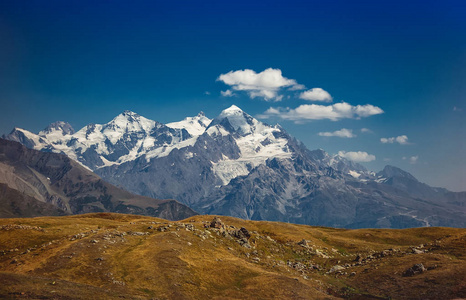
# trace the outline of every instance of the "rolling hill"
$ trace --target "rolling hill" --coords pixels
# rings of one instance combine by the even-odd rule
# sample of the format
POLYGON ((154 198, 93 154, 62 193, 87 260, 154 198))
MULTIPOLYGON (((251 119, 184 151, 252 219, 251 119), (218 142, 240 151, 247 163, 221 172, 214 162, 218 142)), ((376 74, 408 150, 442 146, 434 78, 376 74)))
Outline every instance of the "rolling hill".
POLYGON ((392 229, 359 229, 351 230, 261 221, 248 221, 230 217, 196 216, 176 222, 150 217, 105 213, 72 216, 17 219, 0 219, 0 298, 41 299, 342 299, 458 299, 466 297, 466 263, 465 259, 466 229, 444 228, 437 227, 396 230, 392 229))

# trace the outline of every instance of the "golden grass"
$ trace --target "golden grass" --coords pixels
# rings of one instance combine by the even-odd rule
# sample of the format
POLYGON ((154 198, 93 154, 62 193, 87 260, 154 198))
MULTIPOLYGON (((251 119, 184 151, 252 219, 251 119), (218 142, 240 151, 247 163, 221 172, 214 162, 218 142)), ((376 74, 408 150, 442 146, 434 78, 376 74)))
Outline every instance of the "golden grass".
POLYGON ((466 265, 465 260, 466 230, 450 228, 420 228, 400 230, 367 229, 347 230, 272 222, 247 221, 230 217, 220 217, 227 226, 246 227, 252 235, 249 241, 253 248, 242 247, 235 239, 204 227, 214 216, 196 216, 177 222, 142 216, 102 213, 62 217, 47 217, 24 219, 0 219, 0 275, 0 298, 59 299, 114 299, 123 297, 129 299, 331 299, 337 297, 356 299, 442 299, 466 297, 466 265), (354 261, 357 253, 364 257, 391 248, 401 250, 391 255, 370 259, 357 266, 354 261), (415 263, 422 263, 431 270, 412 277, 403 277, 401 273, 415 263), (412 254, 410 247, 425 244, 426 253, 412 254), (340 272, 327 273, 334 265, 351 265, 340 272), (297 243, 303 239, 309 240, 310 249, 306 249, 297 243), (193 224, 196 230, 188 231, 183 224, 193 224), (167 231, 158 231, 157 228, 165 226, 167 231), (23 225, 22 229, 11 225, 23 225), (311 269, 318 264, 320 269, 311 269))

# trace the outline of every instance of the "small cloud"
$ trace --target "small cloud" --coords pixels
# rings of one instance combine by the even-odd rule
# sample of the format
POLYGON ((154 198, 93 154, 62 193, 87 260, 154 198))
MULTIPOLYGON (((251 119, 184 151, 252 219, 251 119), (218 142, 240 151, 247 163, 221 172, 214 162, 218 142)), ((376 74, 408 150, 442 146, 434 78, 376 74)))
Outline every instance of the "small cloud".
POLYGON ((373 133, 373 131, 367 128, 361 128, 360 132, 361 131, 363 133, 373 133))
POLYGON ((384 113, 384 111, 380 108, 369 104, 353 106, 345 102, 343 102, 325 106, 325 105, 309 104, 300 105, 296 109, 284 108, 275 108, 271 107, 257 117, 266 119, 272 117, 277 117, 282 119, 295 121, 295 123, 312 120, 317 120, 328 119, 334 121, 346 118, 353 119, 358 119, 384 113))
POLYGON ((409 163, 412 164, 416 164, 418 160, 419 156, 416 156, 406 157, 405 156, 401 158, 404 160, 409 160, 409 163))
POLYGON ((312 101, 332 102, 333 99, 331 95, 326 91, 321 88, 313 88, 309 90, 301 93, 299 96, 300 99, 312 101))
POLYGON ((250 69, 231 71, 225 74, 221 74, 217 79, 217 81, 221 81, 227 85, 231 86, 232 90, 237 91, 243 91, 247 92, 250 98, 261 98, 267 101, 279 101, 284 97, 277 94, 281 88, 290 87, 296 87, 297 90, 303 87, 293 79, 289 79, 283 76, 282 75, 282 71, 278 69, 269 68, 258 73, 250 69))
POLYGON ((306 86, 301 84, 298 84, 294 85, 287 89, 290 91, 295 91, 302 90, 306 89, 306 86))
POLYGON ((366 152, 360 151, 354 152, 350 152, 340 151, 339 150, 338 155, 352 161, 357 162, 368 162, 373 161, 376 159, 375 155, 369 154, 366 152))
POLYGON ((387 138, 381 138, 380 141, 385 144, 392 144, 396 142, 397 143, 402 144, 400 145, 405 145, 409 144, 408 139, 409 138, 405 135, 400 136, 387 138))
POLYGON ((384 158, 383 161, 388 162, 392 160, 389 158, 384 158))
POLYGON ((206 95, 210 95, 212 94, 208 91, 205 91, 204 94, 206 95))
POLYGON ((227 90, 225 91, 221 91, 221 95, 225 97, 231 97, 235 95, 231 90, 227 90))
POLYGON ((462 109, 455 106, 453 107, 453 111, 460 112, 462 111, 462 109))
POLYGON ((355 133, 354 135, 351 129, 341 128, 343 129, 332 132, 319 132, 318 134, 319 136, 332 137, 351 138, 352 138, 356 137, 355 133))
POLYGON ((419 157, 417 156, 413 156, 409 158, 409 163, 412 164, 416 164, 418 160, 419 157))

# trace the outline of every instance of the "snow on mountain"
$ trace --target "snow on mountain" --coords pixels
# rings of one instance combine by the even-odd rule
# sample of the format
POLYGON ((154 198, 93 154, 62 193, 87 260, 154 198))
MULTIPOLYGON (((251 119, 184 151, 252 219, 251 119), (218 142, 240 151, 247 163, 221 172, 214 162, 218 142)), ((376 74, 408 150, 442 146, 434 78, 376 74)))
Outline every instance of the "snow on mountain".
POLYGON ((263 123, 254 118, 243 111, 238 107, 233 105, 226 109, 211 123, 210 127, 216 127, 216 130, 208 128, 208 134, 214 134, 219 131, 225 134, 228 129, 234 130, 236 143, 240 150, 240 158, 236 159, 230 159, 226 157, 213 165, 213 169, 216 175, 220 177, 224 185, 229 183, 231 179, 248 174, 251 169, 265 163, 267 159, 274 157, 283 158, 291 158, 292 153, 287 146, 288 140, 284 138, 280 138, 277 134, 281 132, 280 126, 271 126, 263 123))
MULTIPOLYGON (((21 142, 31 148, 62 153, 79 162, 84 166, 92 170, 123 164, 144 157, 147 163, 153 159, 167 157, 175 149, 182 149, 194 146, 201 135, 206 134, 214 138, 218 136, 231 136, 240 152, 238 157, 231 158, 225 155, 221 155, 219 160, 211 162, 213 172, 219 178, 221 185, 227 185, 232 179, 246 175, 254 168, 260 165, 264 165, 268 159, 275 158, 288 159, 292 157, 293 151, 288 147, 289 139, 284 136, 282 128, 278 125, 272 126, 262 123, 243 111, 238 107, 234 105, 222 111, 215 119, 209 119, 202 111, 196 117, 188 117, 181 121, 164 124, 148 119, 130 111, 125 111, 106 124, 90 124, 75 132, 69 124, 64 122, 54 122, 38 134, 35 134, 23 129, 16 128, 7 138, 21 142)), ((322 160, 327 160, 332 167, 334 163, 344 164, 345 159, 329 155, 324 152, 322 160)), ((196 155, 190 151, 185 156, 191 158, 196 155)))
POLYGON ((464 196, 433 188, 419 182, 407 172, 389 166, 379 173, 370 172, 362 166, 337 155, 331 155, 321 149, 310 151, 278 125, 272 126, 259 121, 233 105, 211 120, 202 113, 167 125, 143 117, 133 112, 125 111, 106 124, 90 124, 76 132, 66 122, 55 122, 38 134, 17 128, 4 138, 17 141, 33 149, 63 153, 90 169, 106 180, 135 193, 156 198, 169 198, 176 199, 203 213, 222 214, 257 220, 270 220, 319 225, 355 228, 366 227, 387 227, 400 228, 426 225, 427 217, 431 226, 464 226, 464 196), (437 204, 428 204, 434 200, 442 201, 443 208, 439 210, 437 204))
POLYGON ((244 112, 238 107, 236 105, 232 105, 232 106, 222 111, 220 115, 217 118, 218 120, 227 119, 230 124, 234 129, 236 131, 244 135, 252 133, 254 126, 259 122, 244 112))
MULTIPOLYGON (((118 164, 135 159, 154 147, 156 140, 151 134, 156 129, 163 125, 143 117, 131 111, 125 111, 105 125, 97 124, 90 124, 75 133, 67 144, 68 148, 77 153, 81 153, 81 157, 78 155, 78 160, 82 161, 82 154, 89 150, 94 152, 99 155, 102 162, 98 167, 109 166, 109 165, 118 164)), ((66 149, 58 148, 66 153, 66 149)))
POLYGON ((40 136, 23 129, 19 128, 15 128, 14 127, 13 132, 17 133, 13 136, 11 140, 20 142, 26 145, 27 145, 27 147, 35 149, 35 148, 40 147, 41 147, 41 145, 45 144, 45 142, 40 136))
POLYGON ((349 174, 355 178, 359 178, 361 175, 361 174, 352 170, 351 171, 350 169, 349 174))
POLYGON ((45 128, 44 130, 40 131, 38 135, 42 137, 44 137, 50 142, 58 141, 63 139, 64 136, 71 135, 75 133, 74 129, 72 127, 69 123, 61 121, 57 121, 57 122, 52 123, 45 128))
POLYGON ((131 133, 135 133, 141 136, 144 135, 150 135, 150 132, 157 126, 157 122, 150 120, 130 111, 125 111, 116 117, 110 122, 103 126, 102 135, 109 139, 112 144, 116 144, 118 140, 122 139, 126 134, 131 133))
POLYGON ((210 124, 212 120, 206 117, 204 113, 200 112, 197 116, 193 117, 188 117, 183 120, 178 122, 174 122, 166 124, 168 127, 176 129, 184 129, 189 132, 192 136, 198 136, 204 133, 206 128, 210 124))
POLYGON ((166 155, 178 146, 189 145, 195 141, 184 143, 182 142, 193 137, 184 128, 171 128, 158 122, 148 119, 130 111, 125 111, 106 124, 90 124, 75 132, 66 122, 55 122, 39 133, 35 134, 23 129, 15 128, 6 138, 18 141, 33 149, 51 151, 64 154, 79 162, 84 166, 92 170, 113 165, 117 165, 134 160, 146 154, 151 158, 166 155))

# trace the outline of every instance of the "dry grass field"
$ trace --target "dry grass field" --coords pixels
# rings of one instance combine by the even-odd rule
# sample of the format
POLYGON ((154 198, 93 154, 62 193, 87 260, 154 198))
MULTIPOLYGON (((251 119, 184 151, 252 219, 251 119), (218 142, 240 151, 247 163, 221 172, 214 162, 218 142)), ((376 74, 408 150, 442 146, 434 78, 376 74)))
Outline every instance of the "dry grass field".
POLYGON ((442 228, 420 228, 400 230, 370 229, 347 230, 272 222, 246 221, 229 217, 220 217, 222 224, 211 227, 212 216, 196 216, 182 221, 174 222, 150 217, 105 213, 72 216, 13 219, 0 219, 0 299, 333 299, 337 298, 358 299, 455 299, 466 298, 466 229, 442 228), (421 271, 408 271, 414 264, 422 264, 421 271))

